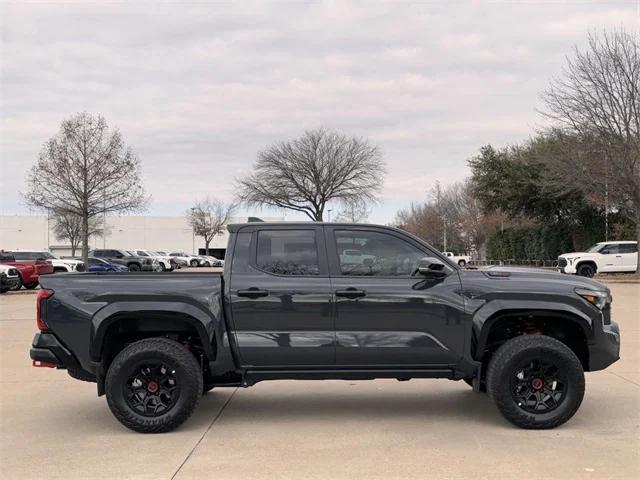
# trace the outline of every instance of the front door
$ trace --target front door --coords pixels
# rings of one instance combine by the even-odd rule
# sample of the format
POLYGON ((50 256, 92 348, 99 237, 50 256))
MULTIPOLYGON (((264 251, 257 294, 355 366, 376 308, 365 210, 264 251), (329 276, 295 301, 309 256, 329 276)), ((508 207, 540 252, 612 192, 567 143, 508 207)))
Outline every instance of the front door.
POLYGON ((234 330, 243 367, 295 367, 334 366, 335 354, 334 322, 331 305, 332 298, 326 258, 323 248, 322 228, 312 225, 298 228, 273 227, 268 229, 247 226, 237 234, 232 261, 229 292, 234 330))
POLYGON ((418 263, 421 258, 434 255, 427 247, 401 234, 369 227, 342 229, 332 226, 325 229, 336 315, 336 364, 347 366, 377 366, 406 368, 410 366, 446 366, 457 363, 462 355, 464 341, 463 300, 459 293, 461 287, 457 270, 447 266, 450 273, 443 279, 426 278, 416 273, 418 263))

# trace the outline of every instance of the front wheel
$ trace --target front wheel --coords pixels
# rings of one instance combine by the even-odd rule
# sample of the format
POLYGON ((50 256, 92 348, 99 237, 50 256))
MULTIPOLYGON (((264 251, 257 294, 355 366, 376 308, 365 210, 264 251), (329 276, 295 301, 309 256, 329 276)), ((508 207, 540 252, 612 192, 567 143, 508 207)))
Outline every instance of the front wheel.
POLYGON ((591 278, 594 276, 595 272, 595 268, 590 264, 581 264, 578 268, 576 273, 580 276, 591 278))
POLYGON ((157 433, 170 431, 176 428, 189 418, 197 406, 203 391, 203 376, 197 361, 191 352, 178 342, 164 338, 149 338, 129 345, 116 356, 108 370, 105 387, 108 404, 114 416, 126 427, 141 433, 157 433))
POLYGON ((131 272, 137 272, 141 270, 141 269, 140 265, 133 263, 128 265, 128 270, 131 272))
POLYGON ((461 267, 465 267, 466 265, 466 261, 462 259, 458 261, 458 265, 461 267))
POLYGON ((192 267, 198 267, 199 263, 197 260, 191 260, 190 265, 192 267))
POLYGON ((487 374, 487 391, 505 418, 518 427, 529 429, 547 429, 556 427, 568 421, 577 411, 583 399, 585 386, 582 364, 572 350, 556 339, 542 335, 525 335, 506 341, 494 354, 490 361, 487 374))

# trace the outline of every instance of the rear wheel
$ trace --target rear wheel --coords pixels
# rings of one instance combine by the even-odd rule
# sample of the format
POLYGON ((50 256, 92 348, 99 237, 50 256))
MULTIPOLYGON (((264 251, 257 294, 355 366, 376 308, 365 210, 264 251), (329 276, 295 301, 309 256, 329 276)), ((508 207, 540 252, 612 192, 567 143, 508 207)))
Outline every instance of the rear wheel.
POLYGON ((511 423, 522 428, 533 429, 544 429, 553 428, 566 422, 577 412, 584 395, 584 375, 582 365, 573 351, 556 339, 541 335, 525 335, 507 341, 494 354, 489 364, 487 376, 487 391, 496 404, 499 410, 511 423))
POLYGON ((194 259, 190 261, 190 266, 193 267, 198 267, 198 261, 194 259))
POLYGON ((16 281, 10 289, 12 291, 17 291, 21 289, 23 285, 22 279, 19 275, 16 281))
POLYGON ((458 265, 461 267, 465 267, 466 265, 466 261, 462 259, 460 261, 459 259, 458 265))
POLYGON ((165 267, 164 263, 160 262, 158 263, 159 267, 159 271, 162 272, 166 271, 166 267, 165 267))
POLYGON ((592 277, 593 277, 596 271, 594 266, 591 264, 582 264, 578 267, 577 271, 577 275, 591 278, 592 277))
POLYGON ((132 272, 136 272, 141 270, 141 266, 135 263, 133 263, 128 265, 128 270, 132 272))
POLYGON ((136 342, 128 346, 117 355, 108 370, 105 387, 108 404, 113 414, 124 426, 141 433, 155 433, 171 431, 186 421, 196 408, 203 391, 203 377, 199 366, 194 356, 180 343, 164 338, 151 338, 136 342))

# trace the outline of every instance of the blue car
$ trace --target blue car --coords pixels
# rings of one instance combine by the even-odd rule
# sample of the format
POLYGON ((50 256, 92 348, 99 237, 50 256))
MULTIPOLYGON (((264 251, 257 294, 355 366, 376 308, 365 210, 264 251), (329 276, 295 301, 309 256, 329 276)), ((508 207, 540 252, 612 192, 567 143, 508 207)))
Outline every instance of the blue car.
POLYGON ((124 265, 117 264, 109 262, 103 259, 94 257, 89 257, 89 266, 87 270, 90 272, 117 272, 128 271, 128 268, 124 265))

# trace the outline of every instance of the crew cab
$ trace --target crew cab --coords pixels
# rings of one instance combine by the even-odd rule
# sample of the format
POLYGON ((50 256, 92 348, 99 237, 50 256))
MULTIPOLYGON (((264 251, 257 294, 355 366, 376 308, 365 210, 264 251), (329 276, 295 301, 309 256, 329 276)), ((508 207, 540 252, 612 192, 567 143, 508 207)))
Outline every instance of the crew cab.
POLYGON ((141 433, 169 431, 183 423, 195 409, 203 392, 219 387, 247 387, 261 381, 283 379, 343 380, 437 378, 466 381, 477 392, 487 391, 507 420, 522 428, 552 428, 569 420, 578 409, 584 394, 584 372, 604 369, 619 358, 620 336, 617 324, 611 320, 611 292, 596 280, 540 270, 501 267, 484 270, 463 270, 417 237, 391 227, 357 224, 307 223, 249 223, 230 226, 224 274, 195 272, 182 275, 91 273, 45 277, 37 301, 37 332, 30 353, 34 366, 67 369, 71 377, 96 382, 98 395, 105 394, 112 413, 125 426, 141 433))
POLYGON ((19 277, 19 281, 13 289, 19 289, 23 286, 27 289, 35 289, 39 284, 41 276, 53 273, 53 266, 50 261, 42 259, 31 259, 19 260, 11 253, 0 250, 0 264, 9 265, 13 266, 18 269, 19 277))
POLYGON ((614 241, 610 242, 599 242, 583 252, 575 252, 563 254, 558 257, 558 268, 561 273, 574 274, 587 277, 592 277, 596 273, 611 273, 634 272, 636 271, 638 260, 638 241, 614 241))
POLYGON ((460 255, 455 255, 453 252, 447 251, 441 253, 451 261, 457 264, 462 267, 466 266, 466 265, 470 260, 470 256, 460 255))

